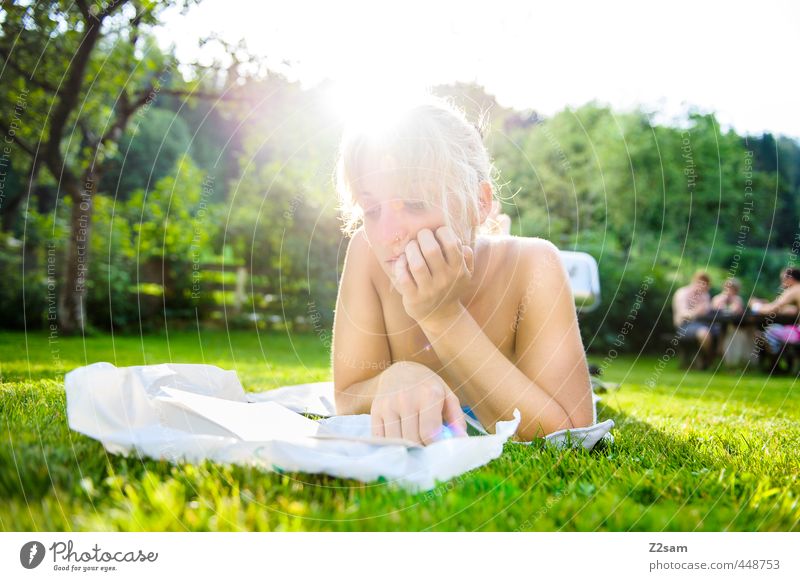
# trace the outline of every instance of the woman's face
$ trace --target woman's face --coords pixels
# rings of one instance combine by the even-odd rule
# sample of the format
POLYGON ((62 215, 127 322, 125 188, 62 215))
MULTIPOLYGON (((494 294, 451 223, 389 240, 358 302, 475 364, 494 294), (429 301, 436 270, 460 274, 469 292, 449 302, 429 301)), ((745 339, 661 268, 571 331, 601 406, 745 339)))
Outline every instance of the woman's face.
POLYGON ((374 254, 384 271, 391 277, 394 260, 404 253, 407 244, 416 237, 419 231, 427 228, 433 232, 446 224, 444 210, 437 205, 425 200, 426 195, 395 191, 393 187, 390 172, 375 172, 360 179, 357 185, 356 200, 363 212, 365 233, 374 254))

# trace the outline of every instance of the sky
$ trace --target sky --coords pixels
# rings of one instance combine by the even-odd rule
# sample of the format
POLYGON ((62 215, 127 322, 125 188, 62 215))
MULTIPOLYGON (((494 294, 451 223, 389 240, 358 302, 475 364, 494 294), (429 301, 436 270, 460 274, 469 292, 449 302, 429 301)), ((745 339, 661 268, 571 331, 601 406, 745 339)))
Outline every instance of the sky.
POLYGON ((545 115, 596 100, 623 111, 638 106, 657 113, 657 122, 679 123, 689 108, 716 113, 722 125, 750 135, 768 131, 800 138, 800 76, 797 72, 800 53, 800 2, 641 2, 511 1, 507 0, 378 2, 289 0, 204 0, 185 15, 169 12, 158 34, 162 45, 175 44, 180 59, 188 61, 210 56, 199 52, 197 38, 214 33, 233 42, 243 38, 251 52, 265 57, 273 68, 310 87, 325 79, 334 80, 344 95, 361 95, 371 87, 396 87, 415 91, 431 85, 459 81, 480 83, 504 106, 534 110, 545 115))

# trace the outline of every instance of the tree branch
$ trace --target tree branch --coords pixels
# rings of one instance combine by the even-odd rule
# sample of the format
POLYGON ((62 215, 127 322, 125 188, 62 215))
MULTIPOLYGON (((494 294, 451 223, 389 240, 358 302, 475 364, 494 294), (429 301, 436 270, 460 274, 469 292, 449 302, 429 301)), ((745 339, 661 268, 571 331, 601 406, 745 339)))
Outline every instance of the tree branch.
POLYGON ((210 93, 202 91, 192 91, 172 89, 163 89, 159 91, 159 93, 172 96, 185 97, 193 97, 206 100, 225 101, 230 101, 234 102, 243 101, 247 101, 251 99, 249 96, 243 95, 237 95, 225 93, 210 93))
POLYGON ((61 158, 59 150, 67 118, 76 107, 91 53, 100 37, 100 22, 87 22, 86 31, 66 73, 66 82, 62 83, 55 97, 57 103, 50 121, 50 127, 45 154, 48 165, 51 169, 60 164, 61 158))
POLYGON ((76 3, 87 24, 90 24, 90 21, 95 21, 96 23, 100 23, 114 12, 120 7, 128 3, 129 0, 112 0, 102 12, 97 13, 97 10, 93 13, 90 6, 87 4, 86 0, 75 0, 76 3))
POLYGON ((109 16, 119 8, 128 2, 128 0, 112 0, 103 12, 98 15, 98 19, 102 21, 104 19, 109 16))
MULTIPOLYGON (((116 113, 116 117, 114 122, 101 137, 97 143, 97 146, 101 146, 111 140, 116 140, 125 129, 131 116, 137 109, 143 105, 147 97, 142 98, 141 96, 131 104, 123 88, 122 93, 118 100, 118 105, 115 109, 116 113)), ((149 92, 144 92, 143 95, 149 95, 149 92)))
POLYGON ((75 2, 84 18, 84 20, 88 21, 94 18, 90 11, 89 7, 85 0, 76 0, 75 2))
POLYGON ((4 120, 0 120, 0 128, 6 136, 10 137, 18 146, 30 156, 34 159, 36 156, 36 152, 34 148, 15 133, 14 135, 10 135, 10 126, 4 120))
POLYGON ((43 89, 52 93, 57 93, 57 87, 49 83, 49 82, 34 78, 33 76, 29 76, 28 72, 23 69, 11 58, 9 53, 4 48, 0 47, 0 54, 5 60, 4 64, 22 76, 28 81, 43 89))
POLYGON ((83 136, 84 142, 93 146, 97 143, 97 137, 82 117, 77 120, 77 124, 83 136))
POLYGON ((84 16, 86 28, 84 34, 66 73, 66 81, 61 84, 54 98, 57 103, 50 120, 50 126, 45 153, 46 162, 51 171, 60 166, 64 166, 60 153, 60 146, 65 126, 68 118, 77 105, 84 79, 86 69, 93 51, 101 35, 102 20, 121 6, 125 4, 130 0, 116 0, 111 2, 102 13, 96 16, 92 15, 90 9, 85 0, 77 0, 76 4, 84 16))

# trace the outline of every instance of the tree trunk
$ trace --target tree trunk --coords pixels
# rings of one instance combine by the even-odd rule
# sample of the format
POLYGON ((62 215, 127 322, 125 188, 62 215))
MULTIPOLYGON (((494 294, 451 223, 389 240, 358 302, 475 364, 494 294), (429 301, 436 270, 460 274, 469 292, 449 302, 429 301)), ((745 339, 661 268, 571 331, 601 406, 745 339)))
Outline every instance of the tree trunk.
POLYGON ((84 175, 82 183, 68 185, 72 203, 68 255, 64 281, 59 293, 59 321, 60 331, 65 334, 84 332, 86 323, 85 312, 86 286, 88 281, 89 261, 90 256, 89 249, 90 232, 93 209, 93 201, 97 186, 99 176, 90 169, 84 175))

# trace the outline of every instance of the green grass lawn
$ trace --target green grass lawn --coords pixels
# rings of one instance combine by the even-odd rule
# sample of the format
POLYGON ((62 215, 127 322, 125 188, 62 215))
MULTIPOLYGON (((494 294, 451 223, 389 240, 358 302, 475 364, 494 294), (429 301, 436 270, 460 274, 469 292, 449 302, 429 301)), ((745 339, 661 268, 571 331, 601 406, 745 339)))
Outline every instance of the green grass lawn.
POLYGON ((69 430, 65 413, 63 372, 88 363, 107 360, 119 366, 170 362, 208 363, 236 370, 246 389, 256 391, 289 384, 330 379, 327 350, 317 336, 207 332, 138 337, 62 338, 50 343, 44 335, 0 334, 0 530, 67 530, 157 531, 214 530, 523 530, 776 531, 799 530, 800 512, 800 389, 791 378, 769 378, 756 372, 682 372, 673 360, 659 373, 656 358, 618 358, 606 371, 606 380, 623 382, 620 390, 603 395, 599 419, 614 418, 616 443, 590 452, 508 444, 500 459, 416 496, 384 483, 367 484, 317 475, 267 473, 254 469, 212 464, 186 465, 108 455, 100 443, 69 430))

